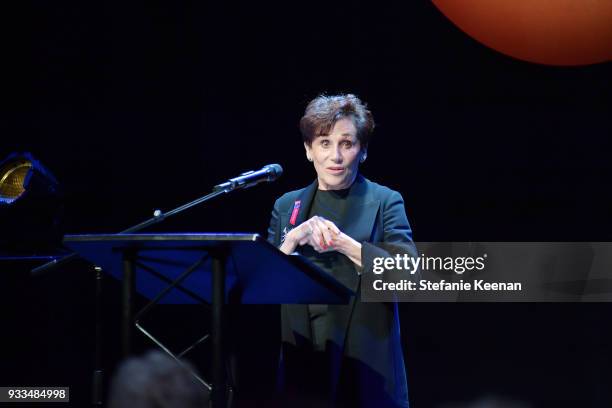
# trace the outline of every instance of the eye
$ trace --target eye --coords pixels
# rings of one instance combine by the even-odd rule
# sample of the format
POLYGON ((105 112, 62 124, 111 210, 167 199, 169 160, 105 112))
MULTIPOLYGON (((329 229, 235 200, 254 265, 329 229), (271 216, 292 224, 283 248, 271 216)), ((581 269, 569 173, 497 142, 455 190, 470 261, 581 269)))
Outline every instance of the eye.
POLYGON ((353 147, 353 142, 348 140, 344 141, 343 140, 343 144, 345 148, 349 149, 353 147))
POLYGON ((320 141, 320 145, 324 147, 328 147, 330 143, 331 142, 327 139, 323 139, 320 141))

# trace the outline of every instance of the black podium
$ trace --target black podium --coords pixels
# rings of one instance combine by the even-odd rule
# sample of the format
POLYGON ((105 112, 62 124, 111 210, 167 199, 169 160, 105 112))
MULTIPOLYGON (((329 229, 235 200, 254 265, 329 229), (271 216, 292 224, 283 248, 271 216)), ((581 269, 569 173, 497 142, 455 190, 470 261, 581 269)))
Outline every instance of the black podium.
MULTIPOLYGON (((223 310, 226 303, 259 304, 347 304, 353 292, 301 256, 287 256, 257 234, 111 234, 107 235, 69 235, 64 238, 65 245, 118 279, 122 280, 122 344, 124 355, 129 355, 133 326, 152 305, 163 303, 186 304, 203 302, 212 304, 212 387, 203 382, 212 392, 211 400, 214 407, 226 406, 226 379, 223 344, 223 310), (144 308, 135 314, 132 301, 135 291, 151 300, 144 308)), ((145 330, 137 327, 155 341, 145 330)))

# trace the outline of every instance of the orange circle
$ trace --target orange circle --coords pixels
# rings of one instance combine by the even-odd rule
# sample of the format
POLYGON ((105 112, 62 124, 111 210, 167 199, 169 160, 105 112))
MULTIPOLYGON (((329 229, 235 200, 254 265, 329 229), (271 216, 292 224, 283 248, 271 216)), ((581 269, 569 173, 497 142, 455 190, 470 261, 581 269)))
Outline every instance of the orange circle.
POLYGON ((519 59, 543 64, 558 65, 581 65, 612 61, 612 0, 431 0, 455 25, 481 43, 498 51, 519 59))

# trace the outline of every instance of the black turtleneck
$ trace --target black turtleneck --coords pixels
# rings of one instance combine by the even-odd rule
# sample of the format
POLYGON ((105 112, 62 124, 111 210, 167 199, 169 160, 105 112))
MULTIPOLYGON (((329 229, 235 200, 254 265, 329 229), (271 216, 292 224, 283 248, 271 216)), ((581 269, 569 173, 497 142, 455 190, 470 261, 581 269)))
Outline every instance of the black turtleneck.
MULTIPOLYGON (((339 190, 317 190, 313 199, 311 207, 308 214, 308 219, 316 215, 324 218, 338 225, 342 224, 347 210, 347 197, 351 188, 339 190)), ((322 351, 325 347, 324 340, 326 337, 324 332, 325 328, 325 321, 328 305, 308 305, 311 326, 313 345, 316 350, 322 351)), ((326 252, 321 254, 317 252, 310 246, 304 246, 300 252, 311 261, 324 270, 333 275, 334 275, 334 268, 343 263, 343 255, 335 251, 326 252)))

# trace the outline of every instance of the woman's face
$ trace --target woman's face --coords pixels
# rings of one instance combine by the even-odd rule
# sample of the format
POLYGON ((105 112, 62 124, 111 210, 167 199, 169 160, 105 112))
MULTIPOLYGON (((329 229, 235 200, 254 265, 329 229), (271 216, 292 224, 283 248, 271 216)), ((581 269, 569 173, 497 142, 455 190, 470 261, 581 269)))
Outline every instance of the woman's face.
POLYGON ((350 187, 356 177, 360 160, 365 151, 362 152, 360 144, 357 138, 357 130, 353 122, 350 118, 342 118, 336 122, 331 132, 327 135, 318 136, 312 141, 312 145, 305 144, 307 158, 312 159, 318 178, 319 189, 324 190, 335 190, 344 189, 350 187))

